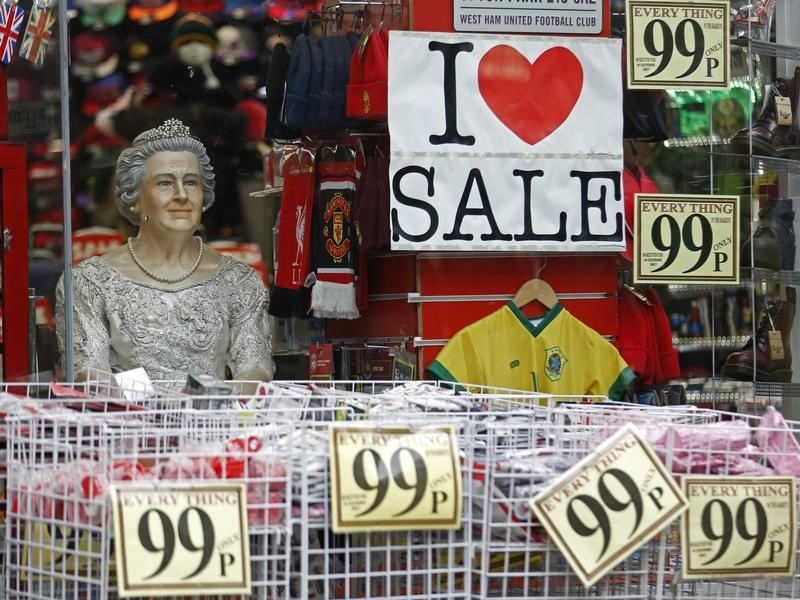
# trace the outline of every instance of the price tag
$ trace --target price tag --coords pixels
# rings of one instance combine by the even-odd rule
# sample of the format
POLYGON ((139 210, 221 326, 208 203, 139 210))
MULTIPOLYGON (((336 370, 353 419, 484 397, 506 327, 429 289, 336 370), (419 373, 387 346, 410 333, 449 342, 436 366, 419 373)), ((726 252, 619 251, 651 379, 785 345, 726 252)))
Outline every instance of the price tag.
POLYGON ((795 477, 727 477, 687 476, 681 481, 690 506, 681 519, 682 574, 684 579, 727 578, 741 576, 790 576, 795 574, 797 520, 795 477))
POLYGON ((632 425, 627 425, 611 438, 599 446, 596 452, 585 458, 530 501, 531 508, 585 585, 591 586, 607 572, 664 527, 686 508, 686 500, 681 491, 647 442, 632 425))
POLYGON ((627 80, 629 89, 699 89, 728 88, 730 78, 729 23, 729 4, 727 0, 682 1, 666 0, 626 0, 627 62, 627 80))
POLYGON ((637 193, 634 197, 634 283, 723 284, 737 284, 739 280, 740 252, 739 218, 739 196, 650 195, 637 193))
POLYGON ((245 487, 241 484, 209 483, 194 485, 189 482, 156 482, 150 485, 138 483, 112 486, 112 497, 119 596, 176 596, 198 594, 251 594, 245 487))
POLYGON ((334 532, 355 532, 360 531, 456 529, 461 526, 462 506, 462 485, 457 443, 453 426, 448 425, 413 428, 402 426, 362 426, 350 424, 333 424, 330 429, 330 468, 332 488, 333 528, 334 532))
POLYGON ((22 563, 30 568, 21 571, 21 580, 35 579, 50 580, 45 574, 40 576, 33 573, 57 573, 62 571, 84 575, 91 571, 92 558, 98 556, 102 551, 100 536, 92 536, 87 529, 79 529, 53 523, 45 523, 38 521, 25 521, 24 528, 25 532, 22 556, 22 563))

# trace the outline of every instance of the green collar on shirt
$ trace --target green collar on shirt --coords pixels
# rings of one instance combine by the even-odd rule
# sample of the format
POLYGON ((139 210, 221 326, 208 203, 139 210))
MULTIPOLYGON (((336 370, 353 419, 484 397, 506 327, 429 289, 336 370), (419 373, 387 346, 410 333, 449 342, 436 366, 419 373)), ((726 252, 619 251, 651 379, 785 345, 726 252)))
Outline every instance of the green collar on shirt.
POLYGON ((515 305, 512 301, 508 301, 506 305, 525 327, 530 331, 533 336, 538 336, 547 326, 563 310, 563 306, 559 303, 549 309, 535 325, 531 322, 530 318, 523 314, 520 308, 515 305))

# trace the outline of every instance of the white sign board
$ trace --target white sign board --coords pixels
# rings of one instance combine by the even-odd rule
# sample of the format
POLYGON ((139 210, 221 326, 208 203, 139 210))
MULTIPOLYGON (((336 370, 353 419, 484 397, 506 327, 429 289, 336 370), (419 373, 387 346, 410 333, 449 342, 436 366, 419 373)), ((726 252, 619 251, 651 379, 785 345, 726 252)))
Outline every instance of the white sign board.
POLYGON ((392 250, 439 250, 584 252, 624 250, 622 182, 622 87, 620 61, 621 43, 618 39, 480 35, 392 31, 390 35, 389 90, 390 169, 392 250))
POLYGON ((590 586, 664 527, 687 507, 687 501, 680 489, 644 437, 631 425, 626 425, 598 447, 596 451, 576 464, 530 501, 531 508, 586 586, 590 586))
POLYGON ((564 0, 533 3, 528 0, 453 0, 454 30, 460 32, 493 32, 531 34, 597 34, 601 32, 603 23, 603 0, 564 0))
POLYGON ((251 594, 247 510, 247 497, 244 485, 225 482, 154 482, 117 484, 111 487, 114 526, 118 590, 119 597, 209 595, 251 594))
POLYGON ((729 86, 730 72, 729 29, 730 8, 728 0, 627 0, 626 8, 627 54, 627 89, 724 89, 729 86))

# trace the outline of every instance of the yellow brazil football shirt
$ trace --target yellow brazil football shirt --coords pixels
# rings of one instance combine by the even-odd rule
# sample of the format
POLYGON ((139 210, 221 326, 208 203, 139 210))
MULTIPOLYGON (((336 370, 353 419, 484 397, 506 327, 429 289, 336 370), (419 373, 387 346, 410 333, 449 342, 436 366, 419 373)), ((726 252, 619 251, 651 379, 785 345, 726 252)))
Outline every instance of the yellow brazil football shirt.
POLYGON ((602 395, 618 401, 635 376, 614 346, 595 331, 574 317, 558 303, 534 324, 511 301, 501 308, 456 333, 427 368, 431 375, 441 380, 507 388, 561 395, 602 395))

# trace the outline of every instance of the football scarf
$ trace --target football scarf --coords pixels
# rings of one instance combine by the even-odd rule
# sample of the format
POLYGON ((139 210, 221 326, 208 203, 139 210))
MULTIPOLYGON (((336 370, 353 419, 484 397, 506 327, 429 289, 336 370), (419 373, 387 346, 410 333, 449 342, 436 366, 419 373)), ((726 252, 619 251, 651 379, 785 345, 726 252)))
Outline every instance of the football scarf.
POLYGON ((280 212, 278 220, 277 263, 274 286, 271 295, 269 313, 278 317, 307 316, 307 295, 302 292, 311 268, 311 250, 310 233, 315 181, 313 154, 308 149, 299 148, 286 151, 281 169, 284 181, 280 212))
POLYGON ((353 203, 360 170, 356 163, 359 157, 362 161, 364 156, 342 143, 335 147, 321 149, 318 158, 317 168, 318 182, 318 197, 315 203, 314 218, 312 224, 312 238, 316 281, 312 289, 311 308, 315 317, 326 318, 355 319, 360 316, 356 303, 356 292, 354 284, 357 276, 357 237, 353 223, 353 203))

